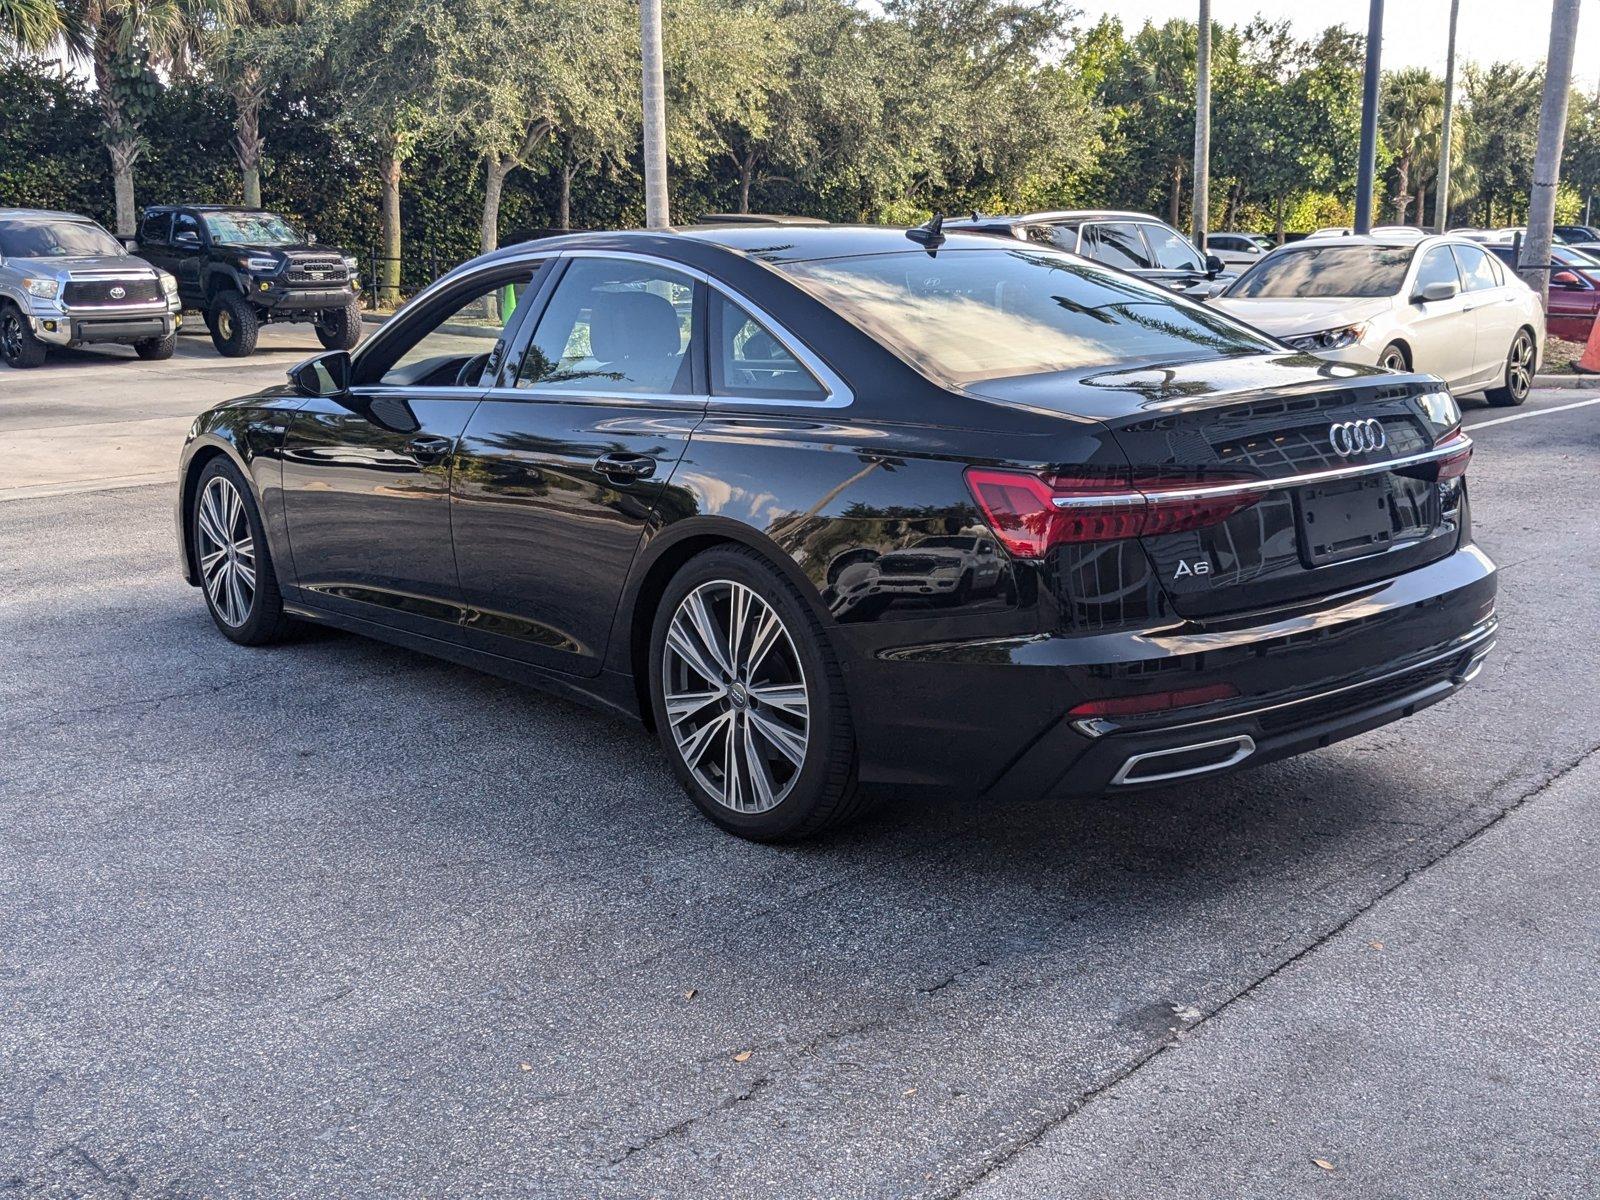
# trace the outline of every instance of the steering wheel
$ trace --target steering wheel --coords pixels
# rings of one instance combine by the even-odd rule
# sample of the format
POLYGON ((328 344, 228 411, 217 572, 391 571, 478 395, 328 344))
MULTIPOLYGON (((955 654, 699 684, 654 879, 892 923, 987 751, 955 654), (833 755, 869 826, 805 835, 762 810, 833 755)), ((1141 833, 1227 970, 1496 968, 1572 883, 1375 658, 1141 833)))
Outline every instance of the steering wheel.
POLYGON ((487 364, 492 352, 485 352, 468 359, 462 366, 455 377, 455 386, 462 387, 474 387, 479 385, 483 371, 487 364))

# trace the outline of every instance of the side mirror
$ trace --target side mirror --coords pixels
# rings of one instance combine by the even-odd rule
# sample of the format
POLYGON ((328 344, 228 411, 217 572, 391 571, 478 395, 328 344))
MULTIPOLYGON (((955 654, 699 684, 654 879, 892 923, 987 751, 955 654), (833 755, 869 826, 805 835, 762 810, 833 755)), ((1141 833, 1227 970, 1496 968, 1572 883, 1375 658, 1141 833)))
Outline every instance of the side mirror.
POLYGON ((1207 299, 1222 295, 1230 284, 1226 281, 1212 282, 1212 284, 1205 294, 1207 299))
POLYGON ((1569 290, 1585 290, 1585 284, 1577 274, 1569 270, 1557 270, 1552 274, 1550 282, 1553 287, 1569 290))
POLYGON ((126 250, 130 252, 135 252, 138 248, 138 242, 136 237, 124 237, 120 239, 121 243, 126 250))
POLYGON ((316 245, 318 240, 316 234, 312 232, 307 232, 306 237, 306 241, 308 245, 316 245))
POLYGON ((1419 302, 1428 303, 1453 299, 1459 292, 1459 284, 1446 281, 1435 281, 1424 285, 1416 295, 1414 299, 1419 302))
POLYGON ((185 230, 176 234, 173 239, 173 245, 187 247, 198 247, 200 243, 198 234, 191 230, 185 230))
POLYGON ((338 399, 348 394, 352 377, 352 358, 347 350, 335 350, 308 359, 289 369, 287 375, 294 386, 303 396, 338 399))
POLYGON ((1213 279, 1226 269, 1226 265, 1220 257, 1212 253, 1207 253, 1205 260, 1207 277, 1213 279))

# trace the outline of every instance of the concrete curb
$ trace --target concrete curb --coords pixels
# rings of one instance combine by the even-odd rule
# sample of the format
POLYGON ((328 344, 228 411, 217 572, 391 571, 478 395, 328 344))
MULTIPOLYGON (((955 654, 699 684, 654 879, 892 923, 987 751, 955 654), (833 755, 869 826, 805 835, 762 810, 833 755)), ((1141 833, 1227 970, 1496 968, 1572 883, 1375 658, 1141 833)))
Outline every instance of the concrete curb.
POLYGON ((1600 389, 1600 375, 1558 374, 1542 374, 1535 376, 1533 383, 1534 388, 1581 389, 1600 389))

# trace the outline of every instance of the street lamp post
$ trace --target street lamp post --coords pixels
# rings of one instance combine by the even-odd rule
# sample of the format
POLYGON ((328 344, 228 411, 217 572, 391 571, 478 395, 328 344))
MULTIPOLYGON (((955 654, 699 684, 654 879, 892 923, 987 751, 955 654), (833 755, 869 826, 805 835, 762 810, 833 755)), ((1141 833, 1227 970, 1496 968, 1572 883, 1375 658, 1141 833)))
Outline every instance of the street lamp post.
POLYGON ((1360 139, 1355 219, 1355 233, 1370 234, 1372 222, 1372 194, 1374 185, 1383 16, 1383 0, 1370 0, 1364 81, 1362 125, 1360 139))
POLYGON ((661 0, 641 0, 641 39, 643 126, 643 159, 647 228, 668 226, 667 170, 661 0))

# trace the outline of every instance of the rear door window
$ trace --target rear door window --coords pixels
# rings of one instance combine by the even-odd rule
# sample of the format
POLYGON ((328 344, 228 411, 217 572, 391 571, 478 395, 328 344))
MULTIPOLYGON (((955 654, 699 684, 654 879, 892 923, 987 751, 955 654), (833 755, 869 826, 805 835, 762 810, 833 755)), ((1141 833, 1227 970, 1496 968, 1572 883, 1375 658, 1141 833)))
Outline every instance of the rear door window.
POLYGON ((799 402, 819 402, 828 398, 825 390, 779 338, 737 303, 713 290, 709 304, 712 344, 710 363, 712 395, 791 400, 799 402))

